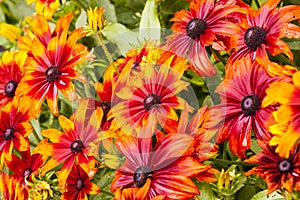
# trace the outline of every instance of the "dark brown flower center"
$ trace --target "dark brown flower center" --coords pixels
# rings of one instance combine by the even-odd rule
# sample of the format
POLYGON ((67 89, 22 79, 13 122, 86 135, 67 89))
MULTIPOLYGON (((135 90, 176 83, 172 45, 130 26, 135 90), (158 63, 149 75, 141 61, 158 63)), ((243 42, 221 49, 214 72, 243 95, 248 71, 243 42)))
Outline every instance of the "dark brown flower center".
POLYGON ((290 172, 292 170, 293 166, 291 161, 286 159, 284 159, 280 161, 278 165, 278 167, 279 171, 284 173, 286 172, 290 172))
POLYGON ((206 28, 206 22, 204 20, 196 18, 195 18, 191 20, 186 27, 186 31, 188 36, 194 40, 198 38, 199 39, 201 34, 203 33, 206 28))
POLYGON ((57 80, 60 73, 60 69, 58 67, 54 66, 50 66, 46 71, 45 73, 46 79, 48 82, 52 82, 56 80, 56 78, 57 80))
POLYGON ((83 141, 77 140, 75 140, 71 145, 70 149, 71 148, 72 153, 77 153, 82 152, 82 148, 85 148, 82 142, 83 141))
POLYGON ((144 106, 146 110, 149 110, 153 108, 153 106, 154 106, 160 103, 160 97, 158 95, 154 94, 149 94, 144 100, 144 106))
POLYGON ((111 102, 105 101, 103 102, 101 102, 99 106, 100 107, 102 108, 103 112, 103 117, 106 117, 111 108, 111 102))
POLYGON ((151 172, 149 167, 147 166, 143 166, 136 168, 136 169, 133 176, 135 186, 139 188, 141 188, 146 183, 147 179, 148 178, 152 176, 153 172, 151 172))
POLYGON ((84 187, 84 183, 82 179, 80 177, 76 182, 76 186, 78 190, 80 190, 84 187))
POLYGON ((261 103, 259 99, 256 95, 249 95, 245 97, 244 97, 243 101, 242 99, 241 107, 244 114, 244 115, 248 116, 253 115, 255 115, 256 110, 258 110, 260 105, 261 105, 261 103))
POLYGON ((5 93, 7 97, 13 97, 15 93, 15 91, 17 87, 18 83, 15 81, 9 81, 5 86, 5 93))
POLYGON ((9 127, 11 128, 7 128, 4 132, 4 138, 5 140, 9 140, 12 139, 13 135, 14 137, 14 133, 15 131, 13 127, 9 127))
POLYGON ((26 169, 23 174, 24 178, 30 176, 31 172, 32 174, 31 169, 26 169))
POLYGON ((249 28, 246 32, 244 36, 244 41, 247 47, 250 49, 255 51, 265 40, 267 34, 265 30, 264 29, 257 26, 252 26, 254 27, 249 28))

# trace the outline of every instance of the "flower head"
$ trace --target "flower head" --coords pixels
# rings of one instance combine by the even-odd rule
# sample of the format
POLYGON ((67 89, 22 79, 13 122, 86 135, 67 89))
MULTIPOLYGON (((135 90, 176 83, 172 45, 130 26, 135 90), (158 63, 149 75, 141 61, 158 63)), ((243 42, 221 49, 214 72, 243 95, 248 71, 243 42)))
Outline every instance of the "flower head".
POLYGON ((32 132, 32 127, 29 121, 31 119, 31 115, 29 111, 20 103, 17 101, 12 104, 12 106, 0 112, 0 146, 1 164, 3 164, 4 159, 11 161, 12 159, 12 155, 13 147, 19 151, 25 151, 29 149, 29 142, 27 137, 32 132))
POLYGON ((200 165, 198 161, 189 156, 185 156, 185 153, 189 147, 193 140, 193 138, 186 134, 173 134, 167 135, 158 141, 154 148, 152 148, 152 127, 147 127, 141 131, 144 138, 137 138, 130 136, 121 137, 116 143, 118 149, 126 158, 125 162, 117 169, 115 178, 112 183, 111 190, 121 197, 117 199, 131 199, 133 195, 137 199, 142 200, 149 200, 160 195, 173 199, 189 199, 200 192, 191 180, 190 178, 199 173, 206 171, 212 167, 200 165))
POLYGON ((119 79, 115 89, 115 94, 116 98, 121 98, 120 103, 112 107, 112 113, 116 122, 120 128, 128 132, 134 127, 138 128, 148 125, 150 119, 152 124, 158 122, 163 125, 167 118, 177 118, 177 116, 173 109, 181 109, 184 100, 175 95, 187 87, 189 83, 180 80, 182 75, 173 70, 169 67, 161 66, 158 69, 151 65, 145 64, 141 69, 141 71, 133 74, 129 73, 123 79, 119 79), (129 84, 124 84, 123 80, 136 80, 132 82, 125 82, 129 84))
POLYGON ((25 52, 12 52, 6 51, 2 56, 2 58, 0 62, 0 107, 4 107, 7 104, 11 103, 15 97, 16 91, 21 80, 23 75, 22 74, 24 64, 26 60, 27 56, 25 52))
POLYGON ((217 137, 217 142, 219 143, 229 139, 229 144, 233 153, 241 157, 245 157, 245 151, 250 148, 251 142, 251 132, 253 130, 257 138, 264 141, 269 141, 271 135, 268 130, 269 126, 275 122, 272 117, 272 113, 277 107, 272 105, 263 108, 261 104, 266 96, 266 90, 269 84, 280 79, 276 77, 271 78, 265 70, 257 63, 252 63, 249 58, 246 58, 233 64, 237 66, 235 75, 231 78, 226 78, 218 87, 216 91, 221 97, 222 103, 216 106, 216 111, 220 113, 224 122, 217 137))
POLYGON ((296 146, 291 152, 290 156, 287 158, 282 157, 275 153, 275 147, 271 147, 264 143, 265 142, 258 141, 263 150, 263 151, 244 161, 252 164, 256 164, 260 165, 255 167, 246 173, 246 175, 256 174, 263 178, 267 182, 268 190, 268 194, 269 194, 282 187, 286 189, 287 191, 291 193, 293 189, 300 190, 300 169, 299 165, 300 159, 299 145, 296 146))
POLYGON ((278 145, 276 149, 280 156, 288 157, 291 150, 300 138, 300 129, 299 116, 300 106, 299 102, 300 88, 299 77, 300 79, 300 72, 296 72, 293 76, 293 82, 289 82, 279 81, 272 83, 266 91, 267 96, 263 103, 264 107, 268 106, 277 102, 280 106, 278 110, 275 114, 277 123, 270 127, 270 131, 276 136, 271 140, 271 145, 278 145))
POLYGON ((99 121, 102 121, 96 117, 101 115, 96 114, 95 112, 91 115, 86 116, 87 104, 89 103, 86 101, 80 101, 78 107, 77 111, 75 112, 74 121, 72 121, 67 118, 63 116, 59 116, 59 122, 63 129, 64 133, 60 131, 55 129, 51 129, 43 130, 41 134, 46 137, 50 139, 52 143, 42 143, 39 147, 39 153, 43 153, 43 149, 48 149, 49 153, 52 157, 51 162, 48 161, 45 167, 47 169, 53 168, 59 164, 63 163, 62 171, 59 177, 59 180, 63 185, 66 178, 75 162, 82 163, 89 163, 93 158, 93 154, 96 147, 97 139, 97 135, 100 125, 99 121), (88 123, 85 123, 85 117, 90 117, 88 123))
POLYGON ((80 200, 87 199, 87 194, 96 194, 100 192, 100 189, 95 184, 91 182, 91 178, 88 175, 79 165, 75 164, 74 164, 70 173, 66 181, 66 192, 63 193, 62 198, 62 199, 67 200, 72 199, 76 199, 80 200))
POLYGON ((206 53, 205 46, 211 45, 216 38, 216 35, 222 35, 232 37, 238 31, 238 27, 229 21, 225 20, 224 17, 231 13, 235 12, 240 8, 234 5, 234 1, 229 1, 224 4, 219 4, 214 1, 216 0, 209 0, 205 1, 190 2, 190 11, 184 10, 175 13, 171 21, 176 23, 171 27, 174 32, 168 39, 167 48, 183 57, 188 51, 188 58, 194 67, 197 73, 202 76, 212 76, 216 74, 216 70, 206 53))
POLYGON ((104 7, 100 8, 95 7, 93 10, 90 6, 90 8, 87 12, 88 16, 88 25, 91 30, 92 30, 96 33, 104 28, 104 16, 103 18, 104 11, 104 7))
POLYGON ((45 161, 42 156, 43 155, 37 154, 33 154, 32 156, 29 150, 21 152, 20 151, 21 159, 17 156, 13 154, 12 156, 12 160, 6 163, 9 169, 14 172, 13 176, 21 183, 26 184, 25 180, 30 181, 31 174, 38 172, 38 171, 43 165, 45 161))
POLYGON ((232 67, 232 63, 246 56, 246 55, 250 55, 252 60, 255 60, 266 69, 273 67, 275 68, 270 71, 271 75, 274 72, 271 72, 280 66, 272 64, 268 57, 267 52, 274 56, 278 54, 283 53, 287 55, 293 61, 293 55, 289 47, 286 43, 281 40, 281 38, 288 37, 300 37, 300 28, 294 24, 288 23, 300 17, 295 11, 299 10, 299 6, 292 5, 279 8, 275 8, 280 1, 281 0, 270 0, 265 3, 259 10, 254 10, 248 9, 247 21, 248 23, 246 27, 242 27, 241 31, 238 35, 238 40, 237 45, 238 50, 233 53, 230 57, 226 66, 227 68, 227 73, 231 73, 236 70, 232 67))
MULTIPOLYGON (((45 98, 51 111, 54 115, 58 115, 58 109, 57 105, 58 97, 58 91, 60 91, 70 100, 75 100, 77 97, 74 86, 71 79, 80 79, 81 76, 78 71, 74 69, 76 65, 87 59, 89 54, 87 50, 78 50, 78 46, 76 45, 76 41, 85 35, 82 31, 82 29, 75 29, 68 37, 67 35, 68 29, 63 29, 61 33, 51 38, 47 44, 48 37, 42 39, 34 38, 32 44, 34 47, 31 52, 33 54, 28 59, 27 65, 25 67, 25 73, 24 78, 20 85, 22 93, 27 96, 33 101, 35 102, 34 114, 36 115, 39 111, 42 104, 45 98)), ((60 33, 59 29, 57 33, 60 33)))
POLYGON ((38 14, 42 15, 48 20, 50 20, 55 12, 58 8, 60 4, 60 1, 58 0, 27 0, 27 4, 33 4, 31 3, 36 2, 35 8, 38 14))

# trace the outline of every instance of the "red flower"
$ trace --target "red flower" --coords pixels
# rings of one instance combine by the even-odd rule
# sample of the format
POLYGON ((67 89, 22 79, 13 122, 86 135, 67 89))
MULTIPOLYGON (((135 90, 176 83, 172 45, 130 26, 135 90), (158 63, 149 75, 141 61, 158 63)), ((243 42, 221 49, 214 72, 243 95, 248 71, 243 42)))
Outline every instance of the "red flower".
POLYGON ((274 121, 271 115, 275 108, 274 106, 270 106, 262 108, 261 103, 266 96, 266 90, 269 84, 280 79, 276 77, 271 78, 263 68, 257 63, 251 63, 250 58, 246 58, 234 63, 234 67, 237 66, 232 78, 226 78, 218 87, 216 91, 221 97, 222 103, 216 106, 216 111, 220 113, 224 122, 217 137, 217 142, 220 143, 228 139, 230 147, 233 153, 241 157, 245 157, 245 151, 250 148, 251 142, 251 132, 253 130, 257 138, 264 141, 268 141, 271 137, 270 133, 268 132, 268 128, 274 121))
POLYGON ((167 45, 170 50, 184 57, 188 51, 188 58, 195 68, 197 73, 202 76, 212 76, 216 74, 216 71, 205 50, 205 46, 211 45, 216 38, 216 35, 221 35, 233 37, 238 31, 238 26, 228 21, 224 20, 224 17, 240 9, 239 7, 234 5, 233 1, 229 1, 224 4, 219 4, 214 1, 216 0, 205 0, 207 1, 191 2, 190 5, 190 11, 184 10, 175 13, 171 21, 176 23, 172 27, 173 33, 168 40, 167 45))
POLYGON ((118 149, 126 158, 125 162, 122 165, 116 172, 116 176, 111 185, 111 190, 117 194, 116 199, 129 199, 134 195, 136 199, 147 200, 160 195, 173 199, 189 199, 199 193, 198 189, 191 180, 190 177, 194 176, 199 173, 204 172, 211 168, 210 166, 202 165, 196 160, 188 156, 183 156, 193 141, 192 137, 186 134, 173 134, 167 135, 158 141, 154 148, 152 148, 152 136, 151 128, 147 127, 141 130, 139 134, 142 138, 137 138, 130 136, 123 136, 115 143, 118 149))
POLYGON ((244 161, 252 164, 256 164, 260 165, 255 167, 246 173, 246 175, 256 174, 263 178, 266 182, 268 187, 268 194, 269 194, 282 187, 284 187, 287 191, 291 193, 293 189, 300 190, 300 164, 299 166, 300 160, 300 146, 298 145, 292 150, 289 157, 287 158, 282 157, 275 153, 275 147, 271 147, 265 144, 264 142, 258 141, 263 150, 263 151, 244 161))
POLYGON ((9 169, 14 172, 13 176, 20 182, 24 184, 25 186, 25 179, 27 180, 31 180, 30 175, 38 171, 43 165, 45 160, 43 159, 42 155, 38 154, 34 154, 32 156, 30 152, 28 149, 27 151, 21 152, 20 151, 21 159, 15 155, 13 153, 12 158, 12 160, 11 161, 6 163, 9 169))
MULTIPOLYGON (((292 62, 293 58, 293 55, 287 44, 281 40, 281 38, 288 37, 300 37, 300 28, 294 24, 288 23, 299 18, 300 15, 296 13, 296 10, 299 10, 299 6, 292 5, 283 7, 277 9, 276 7, 280 0, 269 0, 258 10, 254 10, 248 9, 248 13, 247 18, 248 23, 246 27, 242 27, 242 29, 238 36, 238 41, 237 46, 238 50, 233 53, 230 57, 227 64, 227 73, 231 73, 236 70, 232 67, 232 63, 246 56, 246 55, 250 55, 252 60, 255 60, 266 69, 270 69, 272 65, 268 58, 267 52, 274 56, 278 54, 283 53, 289 57, 292 62)), ((273 65, 275 69, 279 67, 273 65)), ((274 69, 271 69, 272 74, 274 69)))
POLYGON ((73 199, 74 200, 87 200, 87 194, 96 194, 100 192, 100 190, 97 185, 91 182, 91 178, 88 175, 79 165, 75 164, 74 164, 70 173, 66 181, 66 192, 63 193, 62 198, 62 199, 67 200, 73 199))
POLYGON ((2 60, 0 62, 0 108, 3 107, 10 102, 12 102, 19 84, 21 80, 23 67, 27 57, 26 53, 22 52, 17 52, 13 53, 13 52, 6 51, 2 56, 2 60))

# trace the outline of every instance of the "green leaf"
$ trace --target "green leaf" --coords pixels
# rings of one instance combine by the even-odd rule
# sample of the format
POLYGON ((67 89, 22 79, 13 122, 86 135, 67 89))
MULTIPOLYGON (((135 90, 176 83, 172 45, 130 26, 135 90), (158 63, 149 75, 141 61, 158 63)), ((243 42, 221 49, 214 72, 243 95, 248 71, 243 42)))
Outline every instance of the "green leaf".
POLYGON ((285 41, 289 46, 291 50, 300 50, 300 39, 296 38, 294 39, 285 39, 285 41))
POLYGON ((121 54, 125 56, 127 51, 131 49, 134 46, 138 46, 139 43, 138 42, 137 37, 138 39, 138 34, 135 32, 131 31, 128 29, 123 25, 119 23, 114 23, 106 26, 102 32, 105 37, 111 42, 116 44, 121 52, 121 54))
POLYGON ((146 4, 142 13, 139 30, 139 39, 140 41, 149 40, 160 40, 160 24, 156 10, 155 1, 153 0, 148 0, 146 3, 146 4))
POLYGON ((265 191, 262 191, 258 193, 251 198, 251 200, 284 200, 285 198, 281 195, 276 192, 276 191, 272 193, 268 196, 267 195, 267 190, 263 190, 265 191))
POLYGON ((83 10, 81 10, 81 13, 78 18, 75 25, 77 27, 75 28, 85 27, 87 24, 87 13, 83 10))
POLYGON ((247 200, 251 199, 252 196, 256 194, 256 191, 254 186, 253 186, 248 185, 244 187, 239 191, 237 196, 239 200, 247 200))

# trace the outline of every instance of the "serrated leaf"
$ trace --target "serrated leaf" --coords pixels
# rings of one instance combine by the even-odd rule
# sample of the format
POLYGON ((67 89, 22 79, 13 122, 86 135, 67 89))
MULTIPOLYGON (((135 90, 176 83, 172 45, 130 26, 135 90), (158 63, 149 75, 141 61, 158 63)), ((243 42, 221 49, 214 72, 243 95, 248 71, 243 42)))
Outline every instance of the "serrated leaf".
POLYGON ((262 191, 258 193, 251 198, 251 200, 284 200, 285 198, 281 195, 276 192, 276 191, 272 193, 268 196, 267 195, 267 190, 263 190, 265 191, 262 191))
POLYGON ((142 15, 140 23, 139 32, 139 39, 140 41, 149 40, 160 40, 160 24, 156 10, 155 1, 153 0, 148 0, 145 5, 142 15))
POLYGON ((122 55, 125 56, 127 51, 131 49, 132 47, 137 46, 138 46, 138 34, 128 29, 123 25, 119 23, 114 23, 106 26, 102 32, 105 37, 111 42, 115 43, 118 47, 121 52, 122 55))

